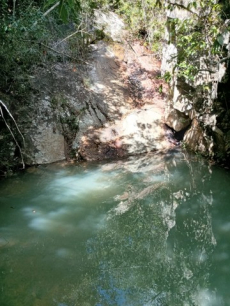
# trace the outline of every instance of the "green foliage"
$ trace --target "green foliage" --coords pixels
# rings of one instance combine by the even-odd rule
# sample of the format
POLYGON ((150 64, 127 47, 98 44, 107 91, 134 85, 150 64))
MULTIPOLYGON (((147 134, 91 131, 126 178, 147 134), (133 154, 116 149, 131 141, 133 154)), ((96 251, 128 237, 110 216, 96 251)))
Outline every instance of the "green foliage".
POLYGON ((172 74, 171 76, 170 72, 166 72, 163 76, 163 78, 167 83, 171 83, 170 82, 172 78, 172 74))
MULTIPOLYGON (((95 1, 87 0, 86 1, 82 0, 60 0, 59 3, 57 10, 58 10, 58 14, 60 18, 64 23, 68 23, 70 20, 74 20, 75 22, 81 20, 82 14, 85 13, 91 13, 93 9, 97 7, 97 5, 95 1)), ((48 0, 46 1, 45 2, 45 9, 51 8, 53 6, 57 3, 57 0, 48 0)))
MULTIPOLYGON (((230 11, 230 2, 227 0, 220 1, 210 0, 201 0, 197 1, 191 1, 187 6, 183 6, 180 1, 176 1, 176 3, 164 2, 165 7, 169 10, 178 9, 183 9, 185 18, 183 19, 172 19, 168 21, 168 27, 171 34, 168 43, 173 43, 177 48, 178 53, 174 59, 175 63, 174 72, 180 78, 191 84, 196 78, 200 72, 207 71, 210 73, 218 73, 219 63, 227 62, 226 68, 225 77, 218 85, 218 98, 214 102, 212 111, 218 115, 217 122, 217 126, 220 130, 219 134, 211 132, 216 144, 215 152, 215 156, 219 161, 228 160, 230 155, 230 99, 230 81, 229 52, 226 43, 226 37, 230 29, 229 23, 230 11)), ((205 103, 205 98, 210 95, 210 84, 204 84, 200 92, 201 98, 196 103, 195 107, 202 108, 206 112, 208 107, 205 103)))
POLYGON ((163 11, 156 7, 156 0, 145 0, 125 1, 121 0, 120 3, 119 11, 125 18, 132 32, 142 38, 147 42, 151 49, 154 53, 158 53, 160 56, 161 52, 162 42, 164 34, 164 18, 163 11))
POLYGON ((99 7, 103 7, 101 8, 106 9, 114 10, 119 9, 120 4, 120 0, 101 0, 97 1, 99 7))
POLYGON ((31 4, 26 10, 23 5, 14 17, 10 11, 1 16, 0 25, 0 38, 1 42, 0 51, 0 69, 1 73, 0 84, 0 91, 12 94, 13 96, 22 97, 26 92, 26 85, 25 79, 29 76, 25 76, 32 65, 43 62, 43 51, 39 43, 47 40, 47 31, 44 23, 42 19, 42 12, 31 4), (35 25, 36 20, 40 20, 41 21, 35 25))
POLYGON ((81 50, 86 41, 84 39, 87 34, 82 35, 81 29, 78 25, 85 23, 86 16, 91 14, 94 3, 90 0, 86 1, 64 0, 60 1, 59 7, 52 8, 57 1, 53 0, 44 1, 34 0, 31 1, 27 0, 16 1, 16 7, 10 5, 10 2, 0 0, 0 92, 6 93, 21 100, 25 100, 29 89, 30 71, 38 66, 45 65, 53 61, 64 59, 60 54, 58 59, 58 52, 52 49, 52 44, 59 39, 63 39, 77 29, 79 29, 74 38, 68 39, 70 51, 74 51, 73 55, 68 52, 67 59, 87 52, 81 50), (67 26, 62 24, 68 22, 67 26), (46 14, 49 9, 52 10, 46 14))
MULTIPOLYGON (((18 116, 21 117, 23 106, 27 107, 30 102, 29 94, 32 90, 31 81, 36 70, 40 66, 48 68, 53 62, 71 60, 80 60, 86 55, 87 35, 88 25, 86 20, 89 20, 94 6, 94 2, 90 0, 84 1, 67 0, 60 1, 59 7, 54 5, 59 1, 31 0, 9 1, 0 0, 0 95, 7 98, 10 110, 18 116), (60 53, 56 46, 61 41, 65 42, 66 50, 60 53), (86 35, 82 30, 86 31, 86 35)), ((18 158, 19 154, 15 148, 14 140, 5 125, 0 114, 0 126, 1 130, 0 141, 0 170, 6 171, 20 162, 18 158)), ((66 124, 70 124, 73 129, 78 129, 73 116, 67 120, 66 124)), ((17 132, 15 133, 10 120, 9 122, 16 139, 18 138, 17 132)))
POLYGON ((215 63, 218 56, 223 57, 226 51, 223 46, 223 38, 224 24, 221 15, 223 9, 222 5, 217 4, 215 0, 202 0, 190 2, 187 6, 182 5, 179 1, 172 3, 168 1, 165 1, 165 8, 169 10, 178 9, 182 9, 187 12, 187 17, 183 19, 174 19, 170 20, 171 28, 173 27, 175 32, 174 39, 169 41, 175 44, 178 50, 177 65, 178 76, 183 77, 189 81, 193 81, 198 72, 202 70, 200 59, 202 57, 208 58, 210 63, 215 63))
POLYGON ((115 9, 117 13, 121 15, 124 19, 128 27, 130 32, 135 36, 144 40, 145 42, 155 54, 161 55, 162 44, 164 33, 164 29, 165 25, 164 22, 165 18, 164 17, 163 10, 156 6, 157 2, 156 0, 116 0, 112 1, 106 0, 102 0, 101 3, 106 7, 115 9))
MULTIPOLYGON (((0 132, 1 130, 0 139, 0 149, 1 147, 0 153, 0 178, 2 177, 1 176, 5 176, 11 173, 11 169, 17 167, 21 162, 20 158, 19 158, 16 145, 9 131, 5 125, 4 121, 0 119, 0 132)), ((20 137, 18 134, 16 129, 12 129, 14 134, 20 139, 20 137)), ((9 120, 7 124, 10 124, 9 120)))
POLYGON ((230 129, 226 134, 225 139, 226 137, 225 141, 226 145, 226 148, 225 148, 228 155, 229 157, 230 155, 230 129))

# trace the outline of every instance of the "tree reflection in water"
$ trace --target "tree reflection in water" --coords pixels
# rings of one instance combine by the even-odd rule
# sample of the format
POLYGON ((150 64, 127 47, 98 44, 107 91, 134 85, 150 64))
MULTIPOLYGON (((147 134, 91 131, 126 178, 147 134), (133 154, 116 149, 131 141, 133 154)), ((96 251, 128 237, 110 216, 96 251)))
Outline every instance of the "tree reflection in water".
POLYGON ((97 305, 216 305, 217 299, 215 293, 209 290, 209 274, 211 267, 211 257, 216 244, 215 238, 212 231, 212 223, 210 211, 212 207, 212 191, 205 186, 211 177, 211 171, 207 172, 207 164, 203 161, 194 161, 187 155, 178 153, 173 156, 169 155, 162 160, 162 156, 149 156, 118 163, 104 167, 103 171, 108 171, 121 169, 132 176, 132 182, 137 177, 142 176, 141 183, 129 185, 124 193, 114 198, 118 203, 116 207, 109 212, 108 223, 105 230, 98 234, 96 238, 87 241, 87 252, 92 266, 99 267, 98 272, 91 284, 97 293, 97 305))

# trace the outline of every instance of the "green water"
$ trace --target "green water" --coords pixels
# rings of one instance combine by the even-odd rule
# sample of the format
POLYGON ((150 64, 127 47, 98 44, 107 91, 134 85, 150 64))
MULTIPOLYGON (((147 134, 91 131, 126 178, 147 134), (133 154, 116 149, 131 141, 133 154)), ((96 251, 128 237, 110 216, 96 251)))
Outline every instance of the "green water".
POLYGON ((125 306, 148 306, 152 305, 171 306, 203 306, 230 305, 230 173, 216 166, 211 166, 201 159, 179 151, 165 155, 152 155, 115 162, 98 164, 65 165, 61 164, 40 167, 1 182, 0 187, 0 306, 7 306, 108 306, 112 305, 125 306))

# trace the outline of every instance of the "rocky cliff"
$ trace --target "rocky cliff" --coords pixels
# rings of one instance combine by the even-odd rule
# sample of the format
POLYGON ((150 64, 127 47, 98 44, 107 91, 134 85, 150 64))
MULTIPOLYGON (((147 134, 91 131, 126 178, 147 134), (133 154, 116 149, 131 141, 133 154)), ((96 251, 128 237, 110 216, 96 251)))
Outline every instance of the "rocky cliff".
MULTIPOLYGON (((166 40, 163 51, 162 70, 162 75, 166 75, 170 76, 170 91, 165 116, 166 124, 176 131, 186 131, 184 135, 183 142, 194 151, 208 156, 226 158, 228 151, 228 138, 227 133, 228 129, 224 130, 221 122, 221 113, 228 110, 228 102, 221 106, 221 96, 224 88, 220 86, 229 82, 228 77, 229 72, 225 61, 219 59, 218 54, 213 55, 213 45, 206 43, 206 49, 198 48, 191 57, 190 63, 196 70, 193 79, 180 74, 180 62, 186 47, 189 48, 194 41, 191 40, 190 45, 185 43, 184 46, 178 43, 179 29, 178 23, 188 25, 191 20, 199 20, 184 35, 190 34, 190 38, 192 34, 201 32, 200 23, 210 13, 208 8, 194 7, 188 6, 194 2, 187 0, 182 1, 172 1, 173 5, 166 11, 167 15, 166 40)), ((223 53, 228 57, 230 48, 229 35, 227 28, 228 21, 223 22, 222 28, 218 29, 219 33, 216 41, 212 44, 216 43, 223 53)), ((205 36, 203 39, 205 44, 205 36)))

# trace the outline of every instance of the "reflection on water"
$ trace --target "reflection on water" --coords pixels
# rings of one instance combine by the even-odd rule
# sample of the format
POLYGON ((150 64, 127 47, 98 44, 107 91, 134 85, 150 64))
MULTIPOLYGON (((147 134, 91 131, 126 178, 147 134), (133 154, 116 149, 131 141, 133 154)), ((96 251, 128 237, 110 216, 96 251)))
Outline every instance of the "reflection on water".
POLYGON ((76 166, 54 165, 36 168, 0 183, 0 306, 48 305, 69 306, 114 306, 166 305, 175 306, 203 306, 230 305, 230 295, 228 283, 230 278, 230 205, 230 174, 224 170, 209 165, 200 158, 177 151, 163 156, 156 154, 103 164, 83 164, 76 166))

